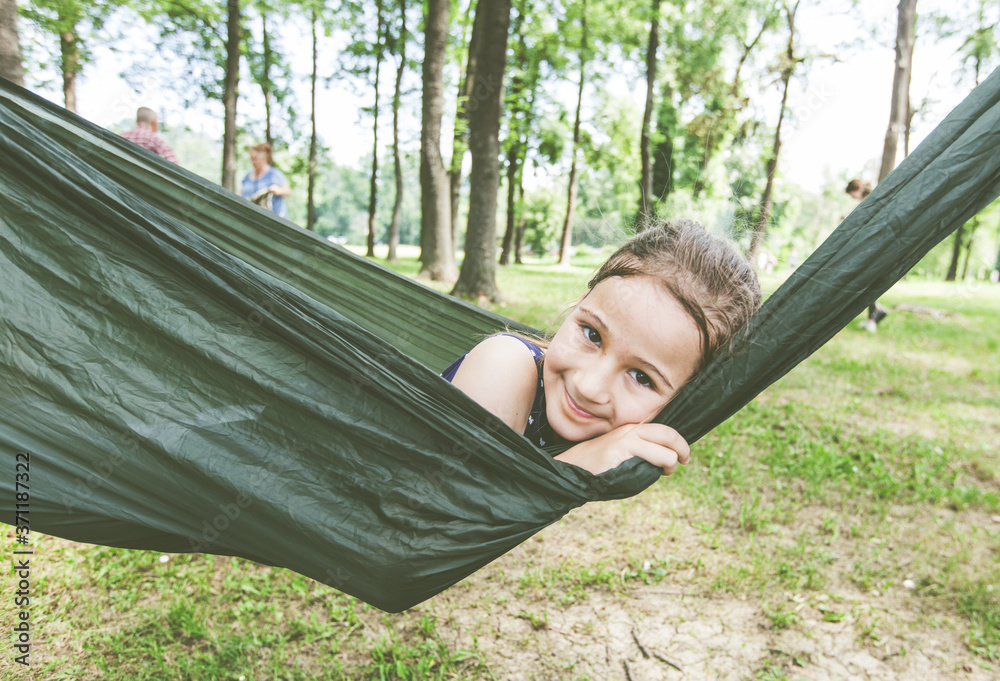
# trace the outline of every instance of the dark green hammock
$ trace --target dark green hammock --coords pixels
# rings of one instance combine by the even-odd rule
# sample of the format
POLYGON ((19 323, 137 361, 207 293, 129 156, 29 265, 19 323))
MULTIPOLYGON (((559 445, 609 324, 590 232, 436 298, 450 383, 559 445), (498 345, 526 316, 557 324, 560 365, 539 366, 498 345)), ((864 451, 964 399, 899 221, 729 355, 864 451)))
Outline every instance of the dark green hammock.
MULTIPOLYGON (((236 555, 297 571, 389 611, 403 610, 443 590, 587 501, 633 496, 658 479, 658 470, 637 459, 599 476, 554 461, 436 375, 446 364, 509 321, 428 289, 331 244, 0 79, 0 381, 0 448, 7 470, 0 478, 3 498, 13 500, 15 452, 30 452, 30 529, 85 542, 130 548, 236 555)), ((716 361, 659 416, 694 441, 733 413, 835 334, 912 267, 926 252, 1000 193, 1000 74, 994 73, 907 158, 765 304, 732 356, 716 361)))

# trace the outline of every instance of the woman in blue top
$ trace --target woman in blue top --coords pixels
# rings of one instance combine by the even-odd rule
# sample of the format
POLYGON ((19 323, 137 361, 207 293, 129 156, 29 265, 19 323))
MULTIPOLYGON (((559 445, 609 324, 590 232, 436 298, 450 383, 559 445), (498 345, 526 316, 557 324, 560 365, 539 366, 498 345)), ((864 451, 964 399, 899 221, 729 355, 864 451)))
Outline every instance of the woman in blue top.
POLYGON ((287 209, 285 199, 291 192, 290 184, 282 172, 272 165, 272 146, 267 143, 261 143, 249 148, 251 162, 254 168, 242 179, 241 195, 270 210, 279 216, 287 218, 287 209))

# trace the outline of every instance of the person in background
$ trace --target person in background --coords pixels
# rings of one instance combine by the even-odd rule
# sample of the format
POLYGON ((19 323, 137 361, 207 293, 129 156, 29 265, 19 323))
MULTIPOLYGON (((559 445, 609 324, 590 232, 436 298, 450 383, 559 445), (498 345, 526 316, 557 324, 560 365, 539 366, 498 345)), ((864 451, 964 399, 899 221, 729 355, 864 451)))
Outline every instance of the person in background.
MULTIPOLYGON (((867 318, 861 322, 861 327, 873 333, 877 331, 878 324, 888 315, 888 311, 875 301, 869 306, 867 318)), ((865 199, 871 192, 871 184, 856 178, 849 181, 845 190, 848 195, 860 201, 865 199)))
POLYGON ((178 163, 174 152, 168 143, 158 135, 158 118, 156 112, 147 107, 139 107, 136 113, 136 127, 121 134, 122 137, 157 154, 166 160, 174 163, 178 163))
POLYGON ((871 191, 871 184, 856 178, 851 180, 850 180, 845 190, 848 195, 860 201, 869 195, 871 191))
POLYGON ((249 148, 251 161, 253 168, 242 180, 241 195, 280 216, 287 218, 288 214, 285 198, 291 194, 290 184, 282 172, 273 166, 272 149, 270 143, 260 143, 249 148))

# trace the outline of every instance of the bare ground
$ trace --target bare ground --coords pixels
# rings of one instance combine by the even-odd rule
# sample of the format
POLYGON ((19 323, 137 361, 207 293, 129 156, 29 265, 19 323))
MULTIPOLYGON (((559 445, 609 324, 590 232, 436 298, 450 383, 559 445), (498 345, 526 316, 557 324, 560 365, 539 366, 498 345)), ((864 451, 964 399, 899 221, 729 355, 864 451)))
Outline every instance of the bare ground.
MULTIPOLYGON (((905 557, 899 568, 898 586, 889 593, 863 592, 834 570, 823 591, 781 592, 762 596, 710 592, 704 589, 706 578, 677 573, 652 586, 634 580, 617 588, 590 589, 583 601, 562 607, 552 602, 551 594, 498 587, 495 582, 515 583, 519 575, 545 561, 559 566, 571 551, 581 559, 599 560, 635 547, 623 547, 615 540, 602 547, 579 535, 595 525, 622 523, 622 501, 580 508, 575 514, 590 516, 582 523, 572 515, 425 606, 437 615, 454 647, 476 647, 485 654, 490 671, 498 679, 513 681, 544 679, 724 679, 783 678, 816 681, 918 679, 983 681, 1000 678, 1000 669, 973 655, 963 640, 964 624, 951 612, 939 612, 902 583, 915 561, 905 557), (777 631, 767 613, 777 601, 788 603, 798 621, 777 631), (524 612, 544 612, 545 622, 532 621, 524 612), (835 613, 841 621, 827 621, 827 612, 835 613)), ((677 524, 667 536, 645 546, 648 555, 703 553, 704 572, 710 574, 732 556, 728 552, 707 547, 698 528, 677 524)), ((630 518, 626 509, 619 537, 636 537, 629 530, 651 519, 630 518)), ((850 550, 846 540, 833 548, 844 555, 838 562, 850 566, 850 550)), ((726 532, 719 544, 735 546, 746 540, 726 532)), ((973 514, 957 522, 970 523, 996 522, 973 514)))
MULTIPOLYGON (((757 538, 727 524, 706 530, 701 513, 663 484, 635 499, 584 506, 450 590, 406 613, 390 616, 370 608, 360 614, 362 626, 345 634, 339 659, 347 668, 369 662, 371 646, 392 634, 403 641, 419 639, 418 622, 429 615, 449 649, 476 651, 489 673, 477 676, 508 681, 591 679, 806 679, 810 681, 899 679, 984 681, 1000 678, 1000 668, 973 654, 966 644, 966 624, 954 611, 922 593, 934 593, 935 575, 926 573, 932 563, 922 551, 966 551, 954 569, 974 569, 975 565, 998 560, 995 542, 962 542, 977 532, 1000 535, 1000 518, 969 510, 899 508, 891 510, 877 539, 827 535, 823 545, 836 558, 825 572, 821 588, 740 590, 727 571, 748 558, 757 538), (868 555, 874 541, 892 588, 863 590, 850 577, 851 567, 868 555), (644 584, 642 571, 666 556, 679 557, 667 577, 644 584), (586 580, 592 568, 606 577, 572 593, 571 587, 586 580), (773 612, 785 612, 788 625, 776 627, 773 612), (904 579, 912 579, 919 588, 905 588, 904 579)), ((35 660, 86 659, 86 630, 127 630, 136 623, 109 607, 91 621, 49 620, 35 632, 35 660)), ((793 533, 821 537, 828 508, 800 508, 794 526, 772 528, 768 545, 791 543, 793 533)), ((48 536, 38 564, 73 571, 72 553, 88 547, 48 536)), ((80 575, 79 591, 59 595, 88 605, 113 598, 87 575, 80 575)), ((43 678, 13 665, 7 654, 0 667, 0 678, 43 678)), ((270 570, 264 567, 205 557, 223 570, 270 570)), ((317 584, 315 597, 298 606, 325 615, 323 588, 317 584)), ((305 650, 298 662, 321 670, 330 659, 319 653, 311 660, 305 650)), ((152 605, 156 594, 145 594, 136 606, 152 605)), ((102 678, 93 664, 86 664, 90 674, 79 678, 102 678)))

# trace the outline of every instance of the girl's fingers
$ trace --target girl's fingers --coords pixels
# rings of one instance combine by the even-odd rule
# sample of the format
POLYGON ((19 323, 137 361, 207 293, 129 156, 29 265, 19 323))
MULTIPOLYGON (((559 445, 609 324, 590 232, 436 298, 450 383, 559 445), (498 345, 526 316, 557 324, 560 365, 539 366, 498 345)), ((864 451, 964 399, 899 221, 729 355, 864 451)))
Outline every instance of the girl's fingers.
POLYGON ((647 442, 674 451, 678 463, 687 464, 690 458, 690 449, 686 440, 674 429, 664 425, 651 423, 639 425, 632 433, 647 442))
POLYGON ((632 443, 629 454, 642 459, 655 466, 660 467, 664 475, 669 475, 673 473, 679 464, 683 463, 677 451, 666 446, 637 437, 632 443))
POLYGON ((658 446, 656 449, 641 453, 637 453, 637 456, 660 468, 663 475, 671 475, 680 463, 676 453, 672 450, 658 446))

